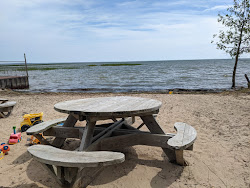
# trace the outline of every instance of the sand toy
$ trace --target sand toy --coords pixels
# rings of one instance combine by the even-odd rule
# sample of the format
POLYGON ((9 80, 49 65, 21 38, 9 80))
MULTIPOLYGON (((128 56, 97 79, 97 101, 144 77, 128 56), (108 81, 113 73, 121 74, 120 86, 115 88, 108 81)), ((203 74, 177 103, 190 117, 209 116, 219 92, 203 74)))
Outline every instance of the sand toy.
POLYGON ((44 121, 42 120, 43 114, 43 112, 35 114, 26 114, 22 117, 25 119, 21 122, 21 128, 20 126, 21 132, 24 132, 32 126, 40 123, 44 121))
MULTIPOLYGON (((26 140, 29 141, 29 145, 41 144, 41 143, 35 136, 31 135, 31 137, 26 140)), ((42 134, 40 134, 43 139, 45 139, 42 134)))
POLYGON ((0 148, 1 152, 6 155, 7 155, 9 150, 10 150, 10 148, 7 144, 3 143, 1 143, 0 148))
POLYGON ((9 144, 15 144, 20 142, 22 138, 21 133, 22 132, 16 133, 16 128, 17 127, 13 126, 13 133, 11 133, 9 140, 9 144))
POLYGON ((4 154, 0 149, 0 160, 4 158, 4 154))

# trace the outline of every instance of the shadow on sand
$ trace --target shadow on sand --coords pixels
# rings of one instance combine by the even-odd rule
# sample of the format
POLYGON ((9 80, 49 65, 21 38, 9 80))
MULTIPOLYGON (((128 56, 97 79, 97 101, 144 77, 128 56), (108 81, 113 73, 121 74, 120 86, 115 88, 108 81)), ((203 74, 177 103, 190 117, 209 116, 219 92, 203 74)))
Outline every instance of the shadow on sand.
POLYGON ((125 162, 121 164, 115 165, 102 171, 99 176, 101 176, 101 178, 96 178, 90 185, 94 186, 106 184, 129 174, 138 164, 150 167, 154 167, 162 170, 154 177, 152 179, 150 183, 150 187, 155 188, 164 188, 169 186, 178 179, 183 171, 184 167, 173 164, 169 162, 167 157, 164 157, 164 160, 149 160, 139 159, 135 149, 133 147, 129 147, 119 151, 125 154, 126 158, 125 162))
MULTIPOLYGON (((139 159, 137 153, 133 147, 129 147, 119 151, 124 153, 126 157, 126 161, 120 164, 114 165, 108 167, 99 174, 100 178, 97 176, 95 180, 90 184, 93 186, 101 185, 109 183, 129 174, 135 168, 137 164, 143 165, 151 167, 156 167, 162 170, 154 177, 151 179, 150 186, 154 188, 160 188, 167 187, 177 180, 180 176, 183 170, 183 167, 168 162, 167 158, 163 160, 149 160, 139 159)), ((47 187, 60 187, 56 181, 40 164, 40 163, 32 159, 27 168, 26 172, 29 179, 34 182, 38 182, 43 185, 47 187)), ((31 159, 31 156, 26 152, 13 162, 15 164, 21 164, 26 162, 31 159)), ((24 184, 13 187, 23 188, 30 187, 36 188, 39 187, 36 183, 32 183, 30 184, 24 184)))

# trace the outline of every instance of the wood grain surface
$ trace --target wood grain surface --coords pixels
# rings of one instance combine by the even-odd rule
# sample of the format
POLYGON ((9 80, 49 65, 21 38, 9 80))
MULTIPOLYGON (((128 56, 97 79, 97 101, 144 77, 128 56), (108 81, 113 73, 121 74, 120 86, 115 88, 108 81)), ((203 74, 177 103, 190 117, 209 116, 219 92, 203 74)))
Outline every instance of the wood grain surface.
POLYGON ((119 152, 99 151, 87 152, 69 151, 56 148, 52 146, 44 145, 35 145, 28 147, 28 151, 34 158, 40 162, 47 164, 66 167, 91 167, 106 166, 115 164, 123 162, 125 158, 124 154, 119 152))
POLYGON ((162 103, 160 101, 152 99, 136 97, 120 96, 116 96, 118 97, 109 97, 93 98, 74 100, 61 102, 54 105, 54 109, 60 112, 67 113, 72 113, 79 114, 87 116, 125 116, 123 117, 130 116, 134 116, 139 115, 145 113, 152 113, 160 109, 162 103))

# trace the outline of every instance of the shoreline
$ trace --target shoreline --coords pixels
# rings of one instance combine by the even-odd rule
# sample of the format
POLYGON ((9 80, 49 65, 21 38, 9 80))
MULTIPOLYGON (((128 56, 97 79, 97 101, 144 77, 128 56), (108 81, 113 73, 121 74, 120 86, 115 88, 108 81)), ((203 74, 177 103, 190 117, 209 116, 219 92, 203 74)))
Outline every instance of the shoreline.
POLYGON ((250 88, 241 87, 237 87, 234 89, 183 89, 181 88, 169 89, 154 91, 134 91, 128 92, 130 91, 118 92, 114 92, 106 91, 108 92, 103 91, 97 92, 93 92, 92 90, 88 90, 82 89, 84 90, 78 90, 70 89, 67 91, 57 91, 48 91, 44 90, 34 91, 23 90, 7 89, 2 89, 1 88, 0 93, 10 92, 24 94, 51 94, 55 93, 60 94, 224 94, 237 93, 241 93, 250 94, 250 88))

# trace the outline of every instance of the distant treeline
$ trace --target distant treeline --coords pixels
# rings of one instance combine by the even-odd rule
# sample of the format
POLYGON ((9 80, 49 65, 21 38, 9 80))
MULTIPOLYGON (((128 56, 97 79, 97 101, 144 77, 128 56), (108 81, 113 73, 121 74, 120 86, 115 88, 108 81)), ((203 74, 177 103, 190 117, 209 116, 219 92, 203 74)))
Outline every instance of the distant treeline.
POLYGON ((87 65, 90 66, 130 66, 143 65, 141 64, 137 64, 139 63, 134 64, 128 63, 124 63, 120 64, 107 64, 95 65, 97 64, 93 65, 87 65))
MULTIPOLYGON (((33 64, 29 66, 28 67, 28 71, 36 71, 34 70, 45 71, 61 69, 80 69, 83 67, 79 66, 64 66, 66 67, 60 66, 54 66, 50 64, 33 64), (49 66, 51 67, 48 67, 49 66)), ((91 67, 98 66, 134 66, 141 65, 143 64, 135 63, 123 63, 117 64, 114 63, 110 64, 89 64, 84 66, 88 66, 91 67)), ((2 69, 0 67, 0 71, 3 71, 4 67, 5 66, 6 68, 9 67, 16 67, 15 70, 16 71, 25 71, 25 70, 23 66, 24 65, 20 65, 16 64, 17 65, 5 65, 0 66, 2 69)))

